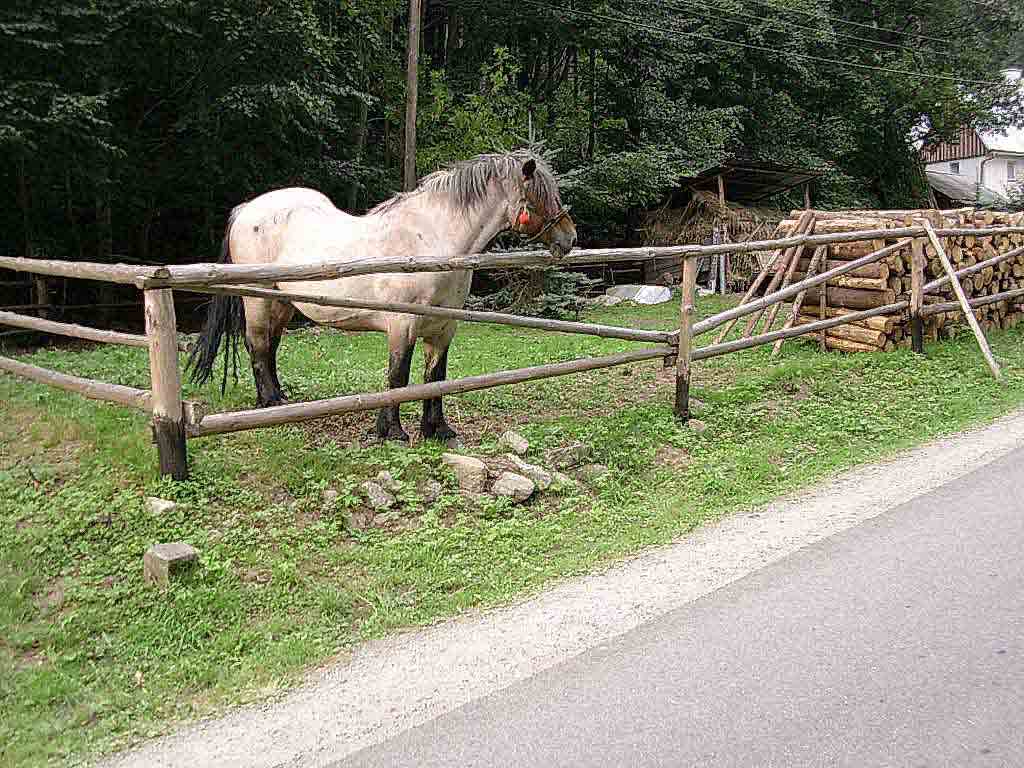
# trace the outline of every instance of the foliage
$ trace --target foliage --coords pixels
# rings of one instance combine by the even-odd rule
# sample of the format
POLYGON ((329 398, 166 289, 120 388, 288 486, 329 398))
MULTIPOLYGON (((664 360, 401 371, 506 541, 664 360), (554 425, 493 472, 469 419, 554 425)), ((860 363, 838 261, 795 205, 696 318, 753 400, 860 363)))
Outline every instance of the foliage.
POLYGON ((422 139, 422 148, 417 154, 417 173, 424 175, 451 162, 487 152, 501 151, 524 143, 528 138, 527 99, 514 86, 517 75, 517 64, 506 47, 495 47, 492 59, 480 65, 480 90, 459 96, 454 91, 443 69, 430 72, 430 89, 424 108, 418 115, 417 137, 422 139))
POLYGON ((484 296, 471 296, 466 306, 473 309, 511 312, 524 315, 557 319, 577 319, 586 306, 586 296, 602 281, 589 278, 583 273, 560 270, 556 268, 517 270, 501 274, 498 278, 500 287, 484 296))
MULTIPOLYGON (((826 169, 815 198, 834 205, 904 207, 921 201, 924 187, 912 138, 934 142, 952 136, 964 122, 990 128, 1023 120, 1019 96, 998 83, 1000 67, 1021 57, 1020 3, 896 0, 857 4, 810 0, 798 4, 635 0, 574 2, 425 0, 416 168, 422 175, 453 159, 537 138, 555 153, 584 240, 631 237, 639 209, 659 200, 681 177, 733 156, 826 169)), ((59 0, 10 0, 0 11, 0 146, 11 162, 0 164, 0 249, 70 258, 176 261, 212 258, 228 210, 267 188, 296 184, 318 187, 344 208, 359 212, 393 193, 400 183, 407 4, 398 0, 263 0, 103 0, 86 4, 59 0)))

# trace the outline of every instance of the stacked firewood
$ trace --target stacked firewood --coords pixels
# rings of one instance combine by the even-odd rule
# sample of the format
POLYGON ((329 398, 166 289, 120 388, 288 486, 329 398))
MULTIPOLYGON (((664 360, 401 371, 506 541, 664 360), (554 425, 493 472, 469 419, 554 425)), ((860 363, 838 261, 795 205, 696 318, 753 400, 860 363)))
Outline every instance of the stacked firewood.
MULTIPOLYGON (((800 308, 798 325, 886 305, 911 297, 911 250, 909 246, 832 281, 827 286, 808 289, 800 308)), ((927 219, 936 228, 974 228, 1024 225, 1024 215, 965 209, 945 211, 813 211, 813 223, 804 229, 822 234, 919 226, 927 219)), ((904 312, 831 328, 825 332, 824 341, 826 348, 845 351, 882 351, 910 345, 909 314, 904 312)), ((941 239, 954 270, 968 267, 1024 245, 1024 234, 1010 233, 991 236, 961 236, 941 239)), ((1024 288, 1024 253, 962 278, 960 282, 969 300, 1024 288)), ((820 273, 899 242, 896 237, 868 241, 832 244, 819 256, 814 273, 820 273)), ((983 330, 1008 328, 1024 321, 1024 304, 1018 296, 973 310, 983 330)), ((946 338, 954 326, 965 322, 961 312, 939 312, 925 318, 925 340, 946 338)), ((936 249, 929 242, 925 248, 926 263, 925 283, 946 275, 936 249)), ((949 283, 924 297, 925 305, 956 301, 949 283)), ((805 279, 812 264, 812 253, 802 252, 792 275, 792 283, 805 279)), ((796 231, 803 211, 793 211, 790 219, 779 224, 779 237, 796 231)))

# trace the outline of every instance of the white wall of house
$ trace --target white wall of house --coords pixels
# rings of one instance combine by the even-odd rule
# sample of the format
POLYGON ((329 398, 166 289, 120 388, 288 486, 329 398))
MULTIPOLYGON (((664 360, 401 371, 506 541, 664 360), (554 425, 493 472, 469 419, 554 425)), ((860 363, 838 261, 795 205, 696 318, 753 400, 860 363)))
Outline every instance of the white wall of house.
POLYGON ((981 179, 981 168, 984 158, 980 157, 963 159, 951 162, 947 161, 942 162, 930 163, 926 166, 927 170, 950 174, 956 173, 961 176, 977 181, 981 181, 988 188, 1002 195, 1007 195, 1021 186, 1024 181, 1024 156, 1015 157, 999 155, 984 163, 984 180, 981 179), (1010 163, 1014 164, 1015 176, 1014 180, 1009 179, 1010 163), (958 172, 953 169, 953 164, 959 164, 958 172))
POLYGON ((986 186, 1004 195, 1012 193, 1024 179, 1024 156, 1018 157, 997 156, 985 165, 984 182, 986 186), (1010 178, 1010 165, 1013 164, 1014 178, 1010 178))

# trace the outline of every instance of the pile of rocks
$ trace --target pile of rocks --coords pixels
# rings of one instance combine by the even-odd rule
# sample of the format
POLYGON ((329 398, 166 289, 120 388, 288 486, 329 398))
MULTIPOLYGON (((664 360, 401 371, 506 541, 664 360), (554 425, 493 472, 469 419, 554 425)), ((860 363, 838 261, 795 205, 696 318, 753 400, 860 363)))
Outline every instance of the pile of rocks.
POLYGON ((510 499, 518 503, 525 502, 540 492, 572 485, 576 482, 562 471, 577 468, 579 478, 591 481, 595 480, 608 471, 605 466, 586 463, 591 455, 589 449, 580 443, 548 452, 544 466, 523 459, 530 449, 529 443, 520 434, 510 431, 500 436, 499 447, 504 453, 496 457, 483 458, 455 453, 444 453, 441 460, 455 475, 460 491, 473 498, 480 499, 490 496, 510 499))

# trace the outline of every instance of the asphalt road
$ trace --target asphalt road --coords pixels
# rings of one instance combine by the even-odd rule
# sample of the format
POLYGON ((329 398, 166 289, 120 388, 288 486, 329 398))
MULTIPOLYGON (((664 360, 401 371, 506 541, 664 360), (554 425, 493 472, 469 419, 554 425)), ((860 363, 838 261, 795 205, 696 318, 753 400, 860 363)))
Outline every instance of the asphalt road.
POLYGON ((869 521, 816 544, 591 651, 331 765, 336 766, 517 766, 728 766, 797 768, 801 766, 1024 767, 1024 450, 1018 449, 993 463, 869 521))

